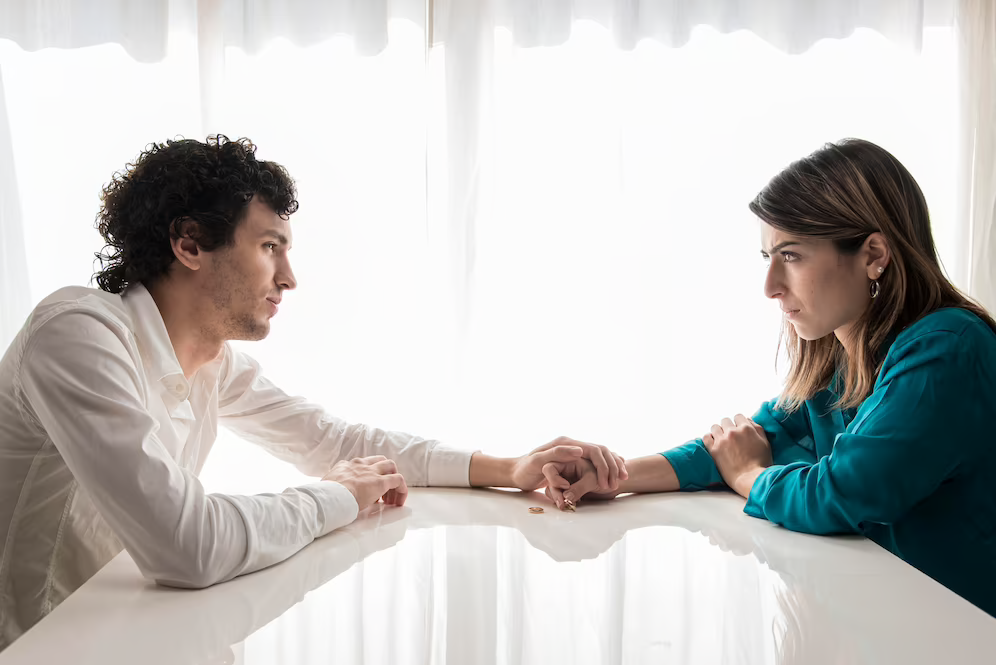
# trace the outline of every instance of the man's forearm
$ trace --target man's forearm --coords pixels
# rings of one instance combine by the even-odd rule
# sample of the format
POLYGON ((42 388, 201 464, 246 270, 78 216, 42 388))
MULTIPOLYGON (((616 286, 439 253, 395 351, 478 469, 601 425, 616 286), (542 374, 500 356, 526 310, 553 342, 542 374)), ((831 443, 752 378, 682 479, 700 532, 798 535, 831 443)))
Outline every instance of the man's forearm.
POLYGON ((471 458, 469 470, 469 482, 471 486, 480 487, 513 487, 512 478, 512 470, 516 458, 499 458, 476 452, 471 458))
POLYGON ((626 460, 626 468, 629 474, 629 478, 620 482, 619 493, 646 493, 676 491, 680 489, 679 482, 677 476, 670 463, 666 458, 658 454, 626 460))

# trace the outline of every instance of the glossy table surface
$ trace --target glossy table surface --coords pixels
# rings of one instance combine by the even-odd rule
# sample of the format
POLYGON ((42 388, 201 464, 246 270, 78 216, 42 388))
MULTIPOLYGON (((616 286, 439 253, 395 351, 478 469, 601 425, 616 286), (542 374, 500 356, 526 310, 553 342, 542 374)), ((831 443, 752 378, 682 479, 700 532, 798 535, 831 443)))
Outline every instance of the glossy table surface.
POLYGON ((583 506, 575 513, 556 512, 541 495, 493 490, 418 489, 404 508, 373 507, 350 526, 323 538, 278 566, 201 591, 172 590, 146 582, 126 553, 121 554, 50 615, 0 655, 0 665, 72 663, 78 665, 256 663, 416 664, 621 663, 965 663, 996 662, 996 620, 872 543, 859 537, 817 537, 794 533, 742 514, 743 499, 727 493, 633 496, 583 506), (545 506, 543 514, 530 514, 529 506, 545 506))

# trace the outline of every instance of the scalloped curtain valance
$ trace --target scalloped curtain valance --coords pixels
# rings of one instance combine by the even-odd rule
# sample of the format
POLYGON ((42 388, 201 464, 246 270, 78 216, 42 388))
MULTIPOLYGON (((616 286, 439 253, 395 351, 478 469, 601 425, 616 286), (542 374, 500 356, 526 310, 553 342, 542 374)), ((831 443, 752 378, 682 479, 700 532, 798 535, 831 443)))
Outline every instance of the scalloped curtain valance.
POLYGON ((220 26, 225 46, 239 47, 253 54, 278 37, 302 46, 318 43, 340 33, 352 36, 359 53, 377 54, 386 46, 388 20, 398 17, 423 25, 431 22, 433 43, 446 42, 451 27, 458 28, 459 17, 475 16, 496 27, 508 28, 519 46, 551 46, 565 42, 576 20, 592 20, 610 29, 621 48, 633 48, 640 40, 651 39, 673 47, 685 44, 695 26, 708 25, 721 32, 750 30, 778 48, 791 53, 803 52, 820 39, 845 37, 860 27, 876 30, 895 43, 919 51, 924 26, 951 24, 952 0, 686 0, 40 0, 36 2, 0 2, 0 38, 11 40, 27 51, 48 48, 77 48, 106 43, 120 43, 133 58, 144 63, 164 58, 171 29, 204 30, 203 25, 220 26))

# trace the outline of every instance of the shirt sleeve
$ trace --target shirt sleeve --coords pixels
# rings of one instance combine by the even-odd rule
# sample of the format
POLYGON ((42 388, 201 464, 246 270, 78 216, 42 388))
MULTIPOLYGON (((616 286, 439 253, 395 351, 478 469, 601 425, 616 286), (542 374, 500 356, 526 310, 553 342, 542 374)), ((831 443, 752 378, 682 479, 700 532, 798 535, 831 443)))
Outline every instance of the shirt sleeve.
MULTIPOLYGON (((772 450, 773 460, 780 463, 802 460, 815 461, 815 455, 810 449, 799 444, 807 437, 812 440, 812 430, 805 407, 789 412, 776 408, 777 398, 761 405, 752 418, 764 430, 772 450)), ((669 461, 678 479, 681 491, 693 491, 727 486, 702 440, 699 438, 660 454, 669 461)))
POLYGON ((140 359, 132 355, 129 331, 97 313, 76 311, 60 314, 43 324, 28 343, 17 376, 17 391, 26 413, 42 427, 78 483, 146 576, 164 585, 200 588, 281 562, 323 534, 355 520, 357 505, 351 494, 339 484, 327 482, 287 490, 282 493, 247 496, 207 494, 194 474, 178 466, 156 434, 160 425, 146 408, 148 388, 140 369, 140 359))
POLYGON ((294 465, 306 475, 322 477, 337 461, 380 454, 395 461, 408 486, 469 486, 469 469, 472 452, 449 447, 439 442, 399 432, 383 430, 360 424, 350 424, 329 414, 325 409, 302 398, 289 396, 263 376, 259 364, 251 357, 226 345, 219 387, 219 422, 246 439, 261 446, 275 456, 294 465))
POLYGON ((970 431, 980 423, 971 394, 973 367, 957 333, 931 330, 890 353, 874 392, 860 407, 850 427, 836 439, 831 453, 814 463, 798 462, 770 467, 756 479, 744 511, 798 531, 817 534, 861 532, 866 524, 891 524, 956 473, 978 432, 970 431))

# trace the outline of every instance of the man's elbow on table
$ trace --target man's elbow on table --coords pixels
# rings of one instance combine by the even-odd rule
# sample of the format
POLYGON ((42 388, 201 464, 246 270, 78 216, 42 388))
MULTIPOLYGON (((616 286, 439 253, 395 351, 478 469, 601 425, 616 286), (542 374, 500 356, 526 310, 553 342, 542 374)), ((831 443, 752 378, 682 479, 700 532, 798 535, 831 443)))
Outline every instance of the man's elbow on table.
POLYGON ((242 574, 267 567, 282 560, 313 540, 314 533, 300 524, 293 530, 290 524, 285 524, 286 531, 294 531, 292 541, 281 547, 260 538, 257 532, 262 525, 250 522, 251 515, 246 515, 229 501, 209 495, 202 509, 188 512, 169 533, 157 535, 151 532, 139 543, 133 541, 126 544, 130 554, 145 578, 161 586, 189 589, 202 589, 234 578, 242 574))
POLYGON ((190 575, 176 579, 164 579, 158 578, 153 580, 157 585, 166 587, 195 590, 207 588, 225 580, 218 579, 214 576, 203 574, 190 575))
POLYGON ((138 565, 145 577, 159 586, 187 589, 203 589, 236 577, 241 572, 231 569, 229 561, 218 560, 226 557, 213 556, 211 550, 207 552, 193 551, 185 553, 173 552, 173 556, 168 556, 149 565, 138 565))

